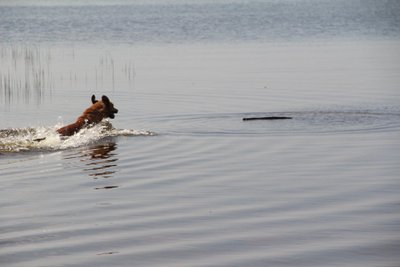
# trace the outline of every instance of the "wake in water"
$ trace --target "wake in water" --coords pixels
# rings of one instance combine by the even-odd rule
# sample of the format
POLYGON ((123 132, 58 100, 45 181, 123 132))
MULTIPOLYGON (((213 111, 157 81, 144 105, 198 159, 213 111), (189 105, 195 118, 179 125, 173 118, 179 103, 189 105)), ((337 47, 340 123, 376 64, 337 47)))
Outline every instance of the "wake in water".
POLYGON ((275 112, 222 113, 204 114, 190 114, 169 116, 162 119, 158 118, 156 122, 158 128, 163 128, 163 124, 166 125, 164 131, 174 134, 203 135, 280 135, 296 135, 303 134, 307 135, 324 134, 332 134, 357 133, 397 131, 400 129, 400 109, 387 107, 383 109, 355 110, 321 110, 299 111, 275 112), (174 129, 168 128, 172 119, 174 122, 174 129))
POLYGON ((6 129, 0 130, 0 153, 10 152, 33 151, 48 151, 63 150, 82 146, 94 143, 107 137, 128 136, 152 136, 156 134, 154 132, 129 129, 115 129, 107 119, 102 122, 92 127, 83 129, 74 135, 69 137, 61 137, 56 131, 61 125, 57 125, 50 127, 20 128, 18 129, 6 129))

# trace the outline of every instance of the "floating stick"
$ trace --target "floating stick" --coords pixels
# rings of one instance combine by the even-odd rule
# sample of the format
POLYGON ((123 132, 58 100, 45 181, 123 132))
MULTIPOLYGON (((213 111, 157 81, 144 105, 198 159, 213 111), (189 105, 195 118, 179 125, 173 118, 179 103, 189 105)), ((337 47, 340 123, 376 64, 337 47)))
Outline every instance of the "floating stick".
POLYGON ((243 118, 243 121, 258 120, 279 120, 292 119, 292 117, 280 116, 269 116, 267 117, 251 117, 243 118))

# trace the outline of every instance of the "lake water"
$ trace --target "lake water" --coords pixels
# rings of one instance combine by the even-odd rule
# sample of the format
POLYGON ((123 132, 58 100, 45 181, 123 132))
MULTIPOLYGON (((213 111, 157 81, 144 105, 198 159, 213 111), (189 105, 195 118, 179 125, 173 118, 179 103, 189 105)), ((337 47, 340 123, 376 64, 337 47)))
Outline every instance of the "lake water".
POLYGON ((0 1, 0 266, 328 266, 400 266, 400 232, 400 1, 331 1, 307 0, 285 1, 193 1, 189 0, 149 1, 21 1, 0 1), (111 122, 114 128, 106 130, 107 122, 85 130, 67 139, 61 139, 54 130, 73 121, 91 104, 91 95, 108 95, 119 111, 111 122), (290 120, 262 121, 243 121, 242 117, 289 116, 290 120))

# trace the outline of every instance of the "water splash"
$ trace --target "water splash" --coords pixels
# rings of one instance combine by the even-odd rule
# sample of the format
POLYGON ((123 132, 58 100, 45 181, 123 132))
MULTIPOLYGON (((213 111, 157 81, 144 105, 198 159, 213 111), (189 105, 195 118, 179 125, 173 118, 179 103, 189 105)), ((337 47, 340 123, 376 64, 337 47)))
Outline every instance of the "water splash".
POLYGON ((0 153, 31 151, 51 151, 62 150, 79 147, 86 145, 91 144, 108 137, 129 136, 152 136, 157 135, 153 132, 130 129, 116 129, 106 120, 101 123, 90 128, 83 129, 74 135, 69 137, 63 137, 58 134, 56 130, 61 126, 59 124, 49 127, 22 128, 14 129, 6 129, 0 130, 0 153))

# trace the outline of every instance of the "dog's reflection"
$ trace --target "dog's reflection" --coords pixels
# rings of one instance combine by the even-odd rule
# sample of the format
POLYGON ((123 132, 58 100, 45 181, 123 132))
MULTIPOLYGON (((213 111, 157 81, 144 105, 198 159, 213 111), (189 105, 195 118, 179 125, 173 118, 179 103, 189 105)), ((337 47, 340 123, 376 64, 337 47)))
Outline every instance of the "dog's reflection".
POLYGON ((117 163, 118 159, 116 156, 115 150, 117 149, 116 143, 112 142, 105 143, 99 144, 92 146, 86 150, 82 151, 82 155, 81 155, 86 166, 83 170, 89 173, 87 174, 95 179, 100 178, 112 178, 116 171, 117 163))

